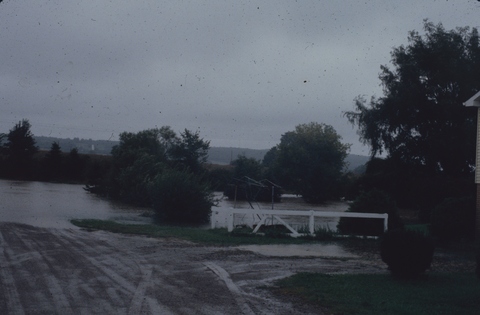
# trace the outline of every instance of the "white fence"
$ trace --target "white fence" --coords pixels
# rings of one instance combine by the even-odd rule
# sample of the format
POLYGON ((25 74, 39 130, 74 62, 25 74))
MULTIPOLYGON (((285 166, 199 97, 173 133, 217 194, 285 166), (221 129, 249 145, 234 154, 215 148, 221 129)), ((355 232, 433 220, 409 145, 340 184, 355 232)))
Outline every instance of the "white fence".
POLYGON ((252 232, 256 234, 262 225, 264 225, 268 217, 271 216, 286 227, 290 231, 292 236, 296 237, 301 235, 298 231, 293 228, 279 216, 298 216, 308 217, 308 222, 309 234, 314 235, 316 217, 335 217, 339 218, 343 217, 362 218, 372 218, 383 219, 384 223, 384 231, 388 230, 388 214, 366 213, 342 212, 335 212, 317 211, 311 210, 307 211, 297 210, 266 210, 244 209, 230 209, 219 209, 212 211, 212 215, 211 222, 212 228, 222 227, 226 226, 229 232, 233 231, 234 227, 234 214, 247 214, 259 217, 259 221, 252 232))

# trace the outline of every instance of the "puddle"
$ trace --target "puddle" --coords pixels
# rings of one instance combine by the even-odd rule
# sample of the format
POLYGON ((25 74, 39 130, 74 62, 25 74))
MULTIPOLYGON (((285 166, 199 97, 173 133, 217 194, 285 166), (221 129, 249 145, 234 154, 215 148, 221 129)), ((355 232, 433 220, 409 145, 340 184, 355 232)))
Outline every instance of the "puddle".
POLYGON ((286 245, 251 245, 239 246, 238 249, 251 251, 265 256, 280 257, 324 257, 347 258, 358 258, 359 256, 346 251, 337 245, 307 244, 290 244, 286 245))

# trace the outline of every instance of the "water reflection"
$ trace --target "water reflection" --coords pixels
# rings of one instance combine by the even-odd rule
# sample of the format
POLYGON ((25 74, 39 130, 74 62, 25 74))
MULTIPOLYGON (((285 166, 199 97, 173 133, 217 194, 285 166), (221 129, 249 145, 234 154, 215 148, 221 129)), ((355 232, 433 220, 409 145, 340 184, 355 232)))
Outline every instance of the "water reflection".
POLYGON ((84 191, 81 185, 75 185, 35 182, 0 180, 0 221, 5 222, 12 222, 23 223, 41 227, 66 228, 74 227, 68 221, 72 219, 90 219, 115 220, 120 222, 137 223, 150 223, 152 219, 141 215, 146 211, 146 209, 127 206, 116 204, 105 200, 84 191))

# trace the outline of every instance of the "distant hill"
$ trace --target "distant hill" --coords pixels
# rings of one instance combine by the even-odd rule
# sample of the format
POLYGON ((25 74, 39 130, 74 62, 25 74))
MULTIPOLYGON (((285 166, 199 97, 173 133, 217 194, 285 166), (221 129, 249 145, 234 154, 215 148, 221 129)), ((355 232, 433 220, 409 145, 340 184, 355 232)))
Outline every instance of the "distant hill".
MULTIPOLYGON (((114 146, 119 144, 119 141, 99 140, 72 138, 60 138, 39 136, 35 136, 36 145, 38 146, 40 150, 50 150, 50 149, 53 142, 58 142, 63 152, 68 152, 75 147, 81 154, 111 154, 111 150, 114 146)), ((210 147, 208 162, 214 164, 228 164, 233 160, 234 160, 240 155, 244 155, 249 158, 254 158, 261 161, 268 150, 261 150, 238 148, 210 147)))
POLYGON ((61 138, 38 136, 35 136, 36 145, 38 146, 40 150, 50 150, 52 143, 56 141, 60 145, 62 152, 70 152, 73 148, 77 148, 78 152, 82 154, 93 154, 106 155, 110 154, 113 146, 118 144, 118 141, 98 140, 86 139, 72 138, 74 139, 66 138, 67 139, 61 138))
MULTIPOLYGON (((208 162, 214 164, 218 164, 222 165, 229 164, 231 161, 236 159, 240 155, 244 155, 248 158, 254 158, 261 161, 265 155, 269 150, 267 149, 262 150, 258 150, 242 148, 233 148, 215 147, 211 147, 209 153, 209 157, 208 162)), ((369 160, 368 156, 357 155, 353 154, 349 154, 346 159, 347 167, 347 171, 354 171, 362 173, 361 167, 369 160)))
MULTIPOLYGON (((42 150, 50 150, 51 146, 53 142, 58 142, 63 152, 68 152, 75 147, 81 154, 93 154, 106 155, 110 154, 113 147, 119 143, 118 141, 84 139, 75 138, 71 139, 69 138, 65 139, 52 137, 36 136, 35 139, 38 147, 42 150)), ((241 155, 261 161, 269 149, 254 149, 227 147, 211 147, 209 151, 208 163, 214 164, 227 165, 241 155)), ((353 171, 362 166, 369 160, 369 157, 360 155, 351 154, 347 156, 346 161, 348 165, 347 170, 353 171)))
POLYGON ((346 157, 347 169, 349 171, 351 171, 355 173, 360 173, 360 174, 365 172, 365 164, 369 161, 370 157, 368 156, 358 155, 354 154, 350 154, 346 157))

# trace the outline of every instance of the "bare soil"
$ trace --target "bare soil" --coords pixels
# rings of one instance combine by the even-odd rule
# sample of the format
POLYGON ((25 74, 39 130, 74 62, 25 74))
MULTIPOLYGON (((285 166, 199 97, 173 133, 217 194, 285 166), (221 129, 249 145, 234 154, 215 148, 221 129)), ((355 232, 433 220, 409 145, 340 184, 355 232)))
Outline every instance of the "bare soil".
MULTIPOLYGON (((284 257, 268 257, 235 248, 203 246, 175 239, 155 239, 146 237, 121 235, 99 231, 91 232, 78 229, 48 229, 13 223, 0 223, 0 314, 321 314, 321 311, 282 296, 275 295, 267 288, 272 286, 275 280, 303 271, 330 273, 360 272, 365 273, 387 273, 386 268, 373 251, 358 251, 359 258, 351 259, 340 258, 284 257)), ((467 259, 463 266, 468 269, 474 264, 467 259)))

